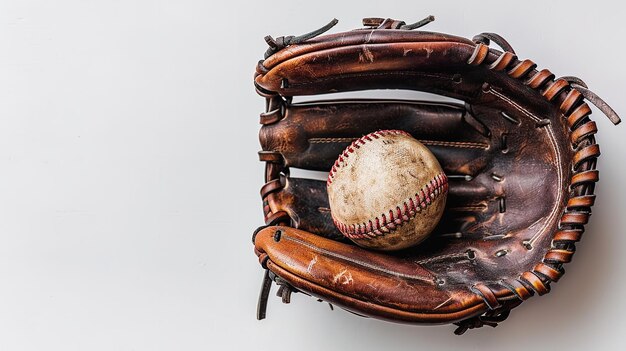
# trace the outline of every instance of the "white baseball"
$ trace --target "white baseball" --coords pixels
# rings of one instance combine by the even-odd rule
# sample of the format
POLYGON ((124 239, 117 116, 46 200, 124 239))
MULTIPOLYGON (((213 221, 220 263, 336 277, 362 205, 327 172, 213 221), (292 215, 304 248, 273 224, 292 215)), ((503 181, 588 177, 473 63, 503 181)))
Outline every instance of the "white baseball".
POLYGON ((421 143, 406 132, 398 130, 381 130, 367 135, 355 141, 342 152, 329 173, 327 187, 331 213, 334 223, 341 232, 357 244, 364 247, 381 250, 397 250, 413 246, 424 240, 433 230, 441 218, 445 205, 448 186, 447 178, 435 156, 421 143))

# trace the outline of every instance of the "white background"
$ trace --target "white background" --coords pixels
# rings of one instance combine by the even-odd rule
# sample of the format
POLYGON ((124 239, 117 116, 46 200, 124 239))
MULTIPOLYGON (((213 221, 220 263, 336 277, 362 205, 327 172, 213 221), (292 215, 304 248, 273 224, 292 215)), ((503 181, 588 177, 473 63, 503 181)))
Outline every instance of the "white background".
POLYGON ((169 1, 1 1, 0 6, 0 350, 420 350, 625 349, 624 320, 626 197, 624 178, 625 125, 614 127, 598 112, 601 181, 597 188, 598 199, 585 236, 565 276, 548 295, 527 301, 496 329, 486 327, 457 338, 451 326, 421 327, 400 325, 360 318, 295 293, 289 306, 271 294, 266 321, 255 321, 255 308, 262 275, 250 242, 251 233, 262 221, 260 190, 263 168, 258 159, 258 115, 265 105, 252 86, 253 69, 265 50, 264 35, 303 34, 337 17, 340 21, 334 32, 359 27, 361 17, 391 17, 413 22, 433 13, 438 19, 426 29, 470 37, 484 31, 498 32, 510 41, 521 58, 530 58, 558 75, 578 75, 626 118, 623 9, 618 1, 605 2, 541 1, 378 2, 372 1, 256 1, 252 2, 169 1))

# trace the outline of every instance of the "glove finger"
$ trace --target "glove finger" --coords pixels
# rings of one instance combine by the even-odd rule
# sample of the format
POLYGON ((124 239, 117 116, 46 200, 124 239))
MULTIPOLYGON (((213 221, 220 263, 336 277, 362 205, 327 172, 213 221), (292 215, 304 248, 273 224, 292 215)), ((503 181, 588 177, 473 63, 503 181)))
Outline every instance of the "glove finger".
POLYGON ((287 106, 285 117, 277 122, 262 126, 260 137, 263 150, 281 154, 286 166, 312 170, 327 171, 331 168, 338 155, 353 141, 366 134, 381 129, 399 129, 407 131, 423 143, 433 152, 448 175, 476 175, 489 161, 492 141, 480 127, 480 123, 470 116, 463 106, 446 103, 422 103, 403 101, 362 101, 320 102, 287 106))
MULTIPOLYGON (((261 259, 267 263, 267 267, 297 287, 309 292, 315 287, 331 289, 338 294, 333 302, 346 307, 346 303, 358 303, 362 301, 373 309, 368 313, 377 314, 384 313, 389 308, 399 311, 407 311, 407 321, 416 319, 434 322, 458 313, 471 313, 475 311, 473 307, 480 308, 482 300, 473 294, 463 286, 444 279, 436 273, 424 267, 414 256, 386 255, 320 237, 310 233, 288 227, 275 226, 260 230, 255 239, 255 247, 261 259)), ((472 263, 469 254, 463 251, 456 255, 448 255, 437 258, 440 264, 453 264, 471 267, 472 263)), ((430 257, 429 266, 434 263, 430 257)))
MULTIPOLYGON (((269 207, 273 213, 286 212, 289 216, 293 227, 333 239, 346 241, 345 237, 339 232, 333 223, 330 212, 325 182, 317 180, 286 177, 284 181, 284 187, 268 198, 269 207)), ((433 237, 446 237, 467 231, 471 226, 476 224, 478 219, 477 212, 485 212, 487 208, 494 205, 493 195, 489 189, 480 183, 463 180, 449 179, 449 190, 446 210, 438 228, 434 230, 433 237)))

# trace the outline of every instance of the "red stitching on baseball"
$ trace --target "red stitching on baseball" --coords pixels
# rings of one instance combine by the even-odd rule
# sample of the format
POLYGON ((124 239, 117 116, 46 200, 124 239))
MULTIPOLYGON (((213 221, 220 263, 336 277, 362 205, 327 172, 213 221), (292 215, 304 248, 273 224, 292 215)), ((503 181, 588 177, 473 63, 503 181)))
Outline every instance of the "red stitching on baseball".
POLYGON ((403 224, 408 222, 413 218, 423 209, 427 207, 441 194, 447 192, 448 186, 448 178, 443 172, 437 175, 413 196, 403 202, 400 206, 396 206, 396 214, 392 208, 388 212, 389 220, 386 212, 366 222, 349 225, 336 220, 333 215, 332 219, 336 227, 348 238, 355 239, 373 238, 391 232, 403 224), (429 189, 428 194, 424 193, 424 188, 429 189), (420 207, 416 207, 416 203, 420 203, 420 207), (404 213, 401 209, 404 208, 404 213))
POLYGON ((412 136, 408 133, 404 131, 400 130, 380 130, 368 134, 354 141, 343 151, 335 162, 330 171, 328 177, 327 182, 327 186, 332 183, 332 179, 334 178, 334 174, 338 171, 336 170, 341 167, 345 161, 345 159, 349 158, 349 154, 354 152, 354 148, 361 148, 358 144, 365 145, 367 141, 372 141, 386 135, 401 135, 412 136))

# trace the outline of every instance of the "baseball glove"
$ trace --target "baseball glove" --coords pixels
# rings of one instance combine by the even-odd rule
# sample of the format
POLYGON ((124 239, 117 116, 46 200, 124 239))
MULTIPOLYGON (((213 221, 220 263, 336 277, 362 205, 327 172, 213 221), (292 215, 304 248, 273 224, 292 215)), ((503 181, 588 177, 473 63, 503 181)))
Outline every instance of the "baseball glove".
MULTIPOLYGON (((278 293, 287 304, 292 292, 302 292, 360 315, 397 322, 433 324, 456 323, 456 335, 484 325, 495 326, 509 315, 510 310, 535 294, 543 296, 564 273, 563 265, 571 260, 591 213, 598 174, 596 163, 601 151, 595 140, 596 124, 589 118, 591 101, 616 125, 620 120, 614 111, 576 77, 557 78, 547 69, 539 70, 532 60, 518 58, 510 44, 494 33, 482 33, 470 40, 452 35, 412 30, 432 21, 431 17, 414 24, 390 19, 369 18, 363 21, 365 28, 331 35, 318 36, 334 25, 336 20, 315 32, 298 37, 265 37, 270 47, 257 66, 254 81, 257 92, 266 99, 266 111, 260 114, 260 160, 265 162, 265 184, 261 190, 266 225, 256 230, 253 236, 254 249, 265 272, 256 317, 264 319, 268 294, 274 280, 280 287, 278 293), (393 253, 365 250, 344 239, 331 220, 325 181, 290 177, 290 168, 329 172, 337 156, 356 139, 379 129, 405 130, 426 145, 439 160, 450 184, 444 215, 431 237, 416 247, 393 253), (465 102, 457 103, 375 99, 333 99, 300 103, 293 102, 292 97, 373 89, 406 89, 437 94, 465 102), (500 49, 489 47, 491 41, 500 49)), ((401 224, 402 212, 391 221, 401 224)))

